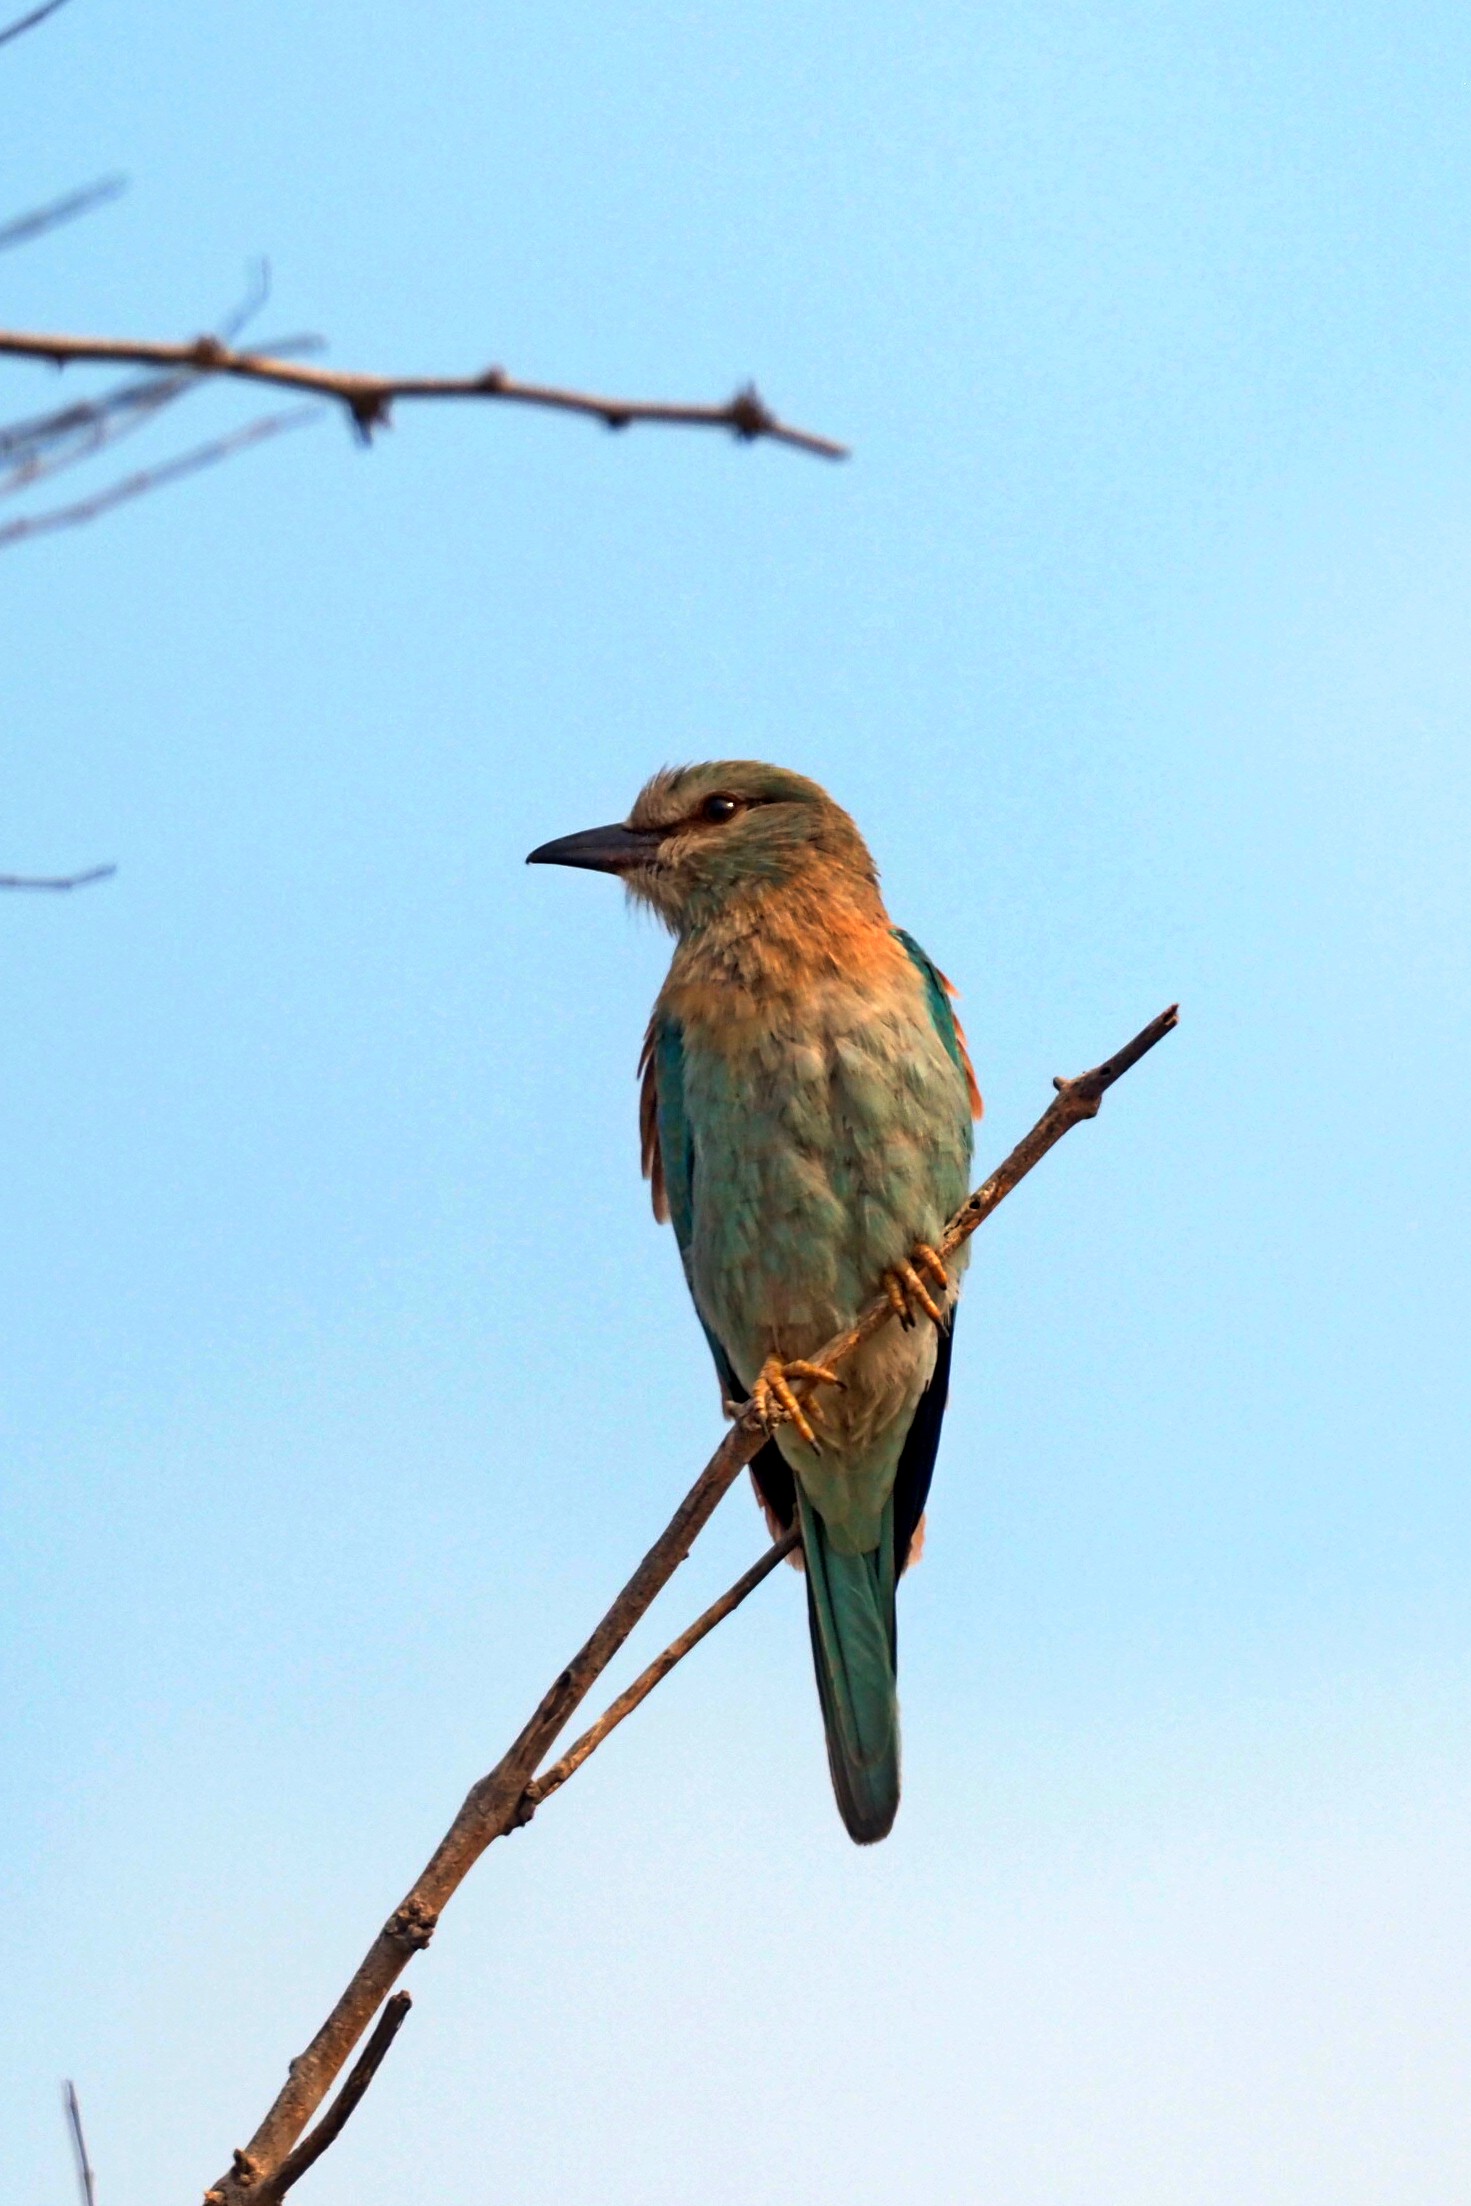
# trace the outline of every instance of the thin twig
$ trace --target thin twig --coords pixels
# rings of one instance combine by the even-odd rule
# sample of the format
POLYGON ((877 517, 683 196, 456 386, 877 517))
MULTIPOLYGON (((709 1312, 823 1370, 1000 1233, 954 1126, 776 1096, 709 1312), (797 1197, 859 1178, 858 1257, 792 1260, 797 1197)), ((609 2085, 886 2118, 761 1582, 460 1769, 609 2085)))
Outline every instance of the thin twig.
POLYGON ((44 3, 0 30, 0 46, 37 26, 66 4, 66 0, 44 0, 44 3))
POLYGON ((21 245, 121 195, 127 189, 127 178, 114 174, 77 189, 57 200, 0 225, 0 251, 21 245))
POLYGON ((252 2193, 257 2206, 274 2206, 334 2142, 360 2103, 407 2016, 412 2003, 410 1994, 402 1989, 389 1997, 365 2048, 326 2115, 287 2156, 276 2173, 252 2193))
POLYGON ((194 386, 195 380, 190 374, 152 374, 121 382, 94 399, 79 401, 39 415, 24 417, 0 425, 0 465, 6 469, 5 487, 9 488, 57 445, 89 440, 119 415, 131 416, 140 412, 148 415, 169 398, 194 386))
POLYGON ((95 2206, 95 2179, 86 2146, 78 2097, 73 2083, 69 2078, 63 2085, 63 2100, 74 2154, 79 2189, 83 2206, 95 2206))
MULTIPOLYGON (((730 1485, 769 1437, 753 1407, 738 1417, 666 1527, 584 1646, 552 1684, 527 1724, 497 1766, 475 1784, 422 1874, 381 1929, 342 1995, 304 2053, 291 2062, 288 2078, 245 2150, 237 2150, 231 2170, 205 2195, 209 2206, 248 2206, 281 2165, 413 1953, 428 1945, 447 1901, 491 1843, 518 1825, 533 1775, 554 1740, 685 1556, 730 1485)), ((1072 1080, 1057 1080, 1057 1097, 1031 1131, 955 1215, 940 1245, 947 1253, 967 1239, 1070 1127, 1096 1114, 1105 1091, 1178 1023, 1173 1005, 1107 1062, 1072 1080)), ((831 1367, 894 1316, 887 1297, 878 1297, 853 1327, 815 1354, 813 1361, 831 1367)))
POLYGON ((87 522, 126 502, 216 464, 249 446, 302 426, 319 415, 320 409, 312 405, 265 417, 155 467, 140 471, 77 503, 28 516, 0 526, 0 549, 32 537, 87 522))
POLYGON ((23 456, 11 461, 0 476, 0 498, 23 495, 39 484, 82 463, 150 424, 166 407, 180 399, 196 383, 194 377, 158 375, 117 388, 92 405, 71 408, 35 423, 20 423, 0 430, 0 465, 9 449, 19 449, 23 456))
POLYGON ((72 875, 57 877, 34 877, 14 875, 0 875, 0 889, 62 891, 68 891, 114 876, 117 870, 116 864, 105 864, 72 875))
POLYGON ((523 1796, 521 1822, 527 1822, 542 1803, 558 1790, 689 1652, 742 1603, 785 1557, 801 1544, 801 1531, 794 1526, 660 1654, 610 1705, 605 1712, 552 1767, 531 1782, 523 1796))
POLYGON ((833 460, 849 456, 845 445, 779 421, 749 384, 722 406, 624 399, 516 380, 497 366, 470 377, 389 377, 303 366, 264 354, 237 352, 213 335, 187 344, 0 331, 0 355, 48 360, 59 367, 69 362, 110 362, 179 369, 273 384, 341 402, 364 440, 387 421, 394 401, 408 398, 497 400, 590 416, 617 430, 638 422, 725 429, 742 441, 772 440, 833 460))

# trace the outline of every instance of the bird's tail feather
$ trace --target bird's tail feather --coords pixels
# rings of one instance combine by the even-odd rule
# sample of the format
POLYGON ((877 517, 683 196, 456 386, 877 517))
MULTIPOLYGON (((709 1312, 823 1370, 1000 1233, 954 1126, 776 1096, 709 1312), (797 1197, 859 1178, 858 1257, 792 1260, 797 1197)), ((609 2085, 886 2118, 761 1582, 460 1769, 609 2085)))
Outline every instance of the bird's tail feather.
POLYGON ((887 1835, 897 1814, 900 1788, 900 1745, 896 1677, 896 1639, 893 1502, 885 1508, 880 1546, 863 1557, 840 1554, 830 1545, 825 1527, 797 1481, 797 1496, 803 1539, 811 1637, 833 1785, 839 1811, 851 1837, 859 1844, 874 1843, 887 1835))

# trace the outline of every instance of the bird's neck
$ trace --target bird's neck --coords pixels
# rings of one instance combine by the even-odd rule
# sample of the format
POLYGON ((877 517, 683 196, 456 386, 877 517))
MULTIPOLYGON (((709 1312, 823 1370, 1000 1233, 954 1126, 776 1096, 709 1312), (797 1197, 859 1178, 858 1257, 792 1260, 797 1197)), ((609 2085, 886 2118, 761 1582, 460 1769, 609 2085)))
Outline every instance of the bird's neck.
POLYGON ((877 889, 872 882, 846 873, 835 875, 814 868, 793 880, 751 889, 681 933, 661 999, 682 1020, 713 1018, 723 1021, 766 1013, 833 979, 874 977, 904 957, 877 889))

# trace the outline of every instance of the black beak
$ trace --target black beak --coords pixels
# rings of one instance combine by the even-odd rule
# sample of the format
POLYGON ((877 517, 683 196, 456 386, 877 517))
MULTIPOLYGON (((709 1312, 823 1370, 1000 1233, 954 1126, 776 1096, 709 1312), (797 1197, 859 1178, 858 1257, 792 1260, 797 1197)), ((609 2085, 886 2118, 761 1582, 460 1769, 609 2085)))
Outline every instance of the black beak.
POLYGON ((573 834, 541 845, 528 855, 527 864, 550 864, 615 873, 622 873, 648 860, 657 849, 661 837, 656 831, 633 829, 620 823, 573 834))

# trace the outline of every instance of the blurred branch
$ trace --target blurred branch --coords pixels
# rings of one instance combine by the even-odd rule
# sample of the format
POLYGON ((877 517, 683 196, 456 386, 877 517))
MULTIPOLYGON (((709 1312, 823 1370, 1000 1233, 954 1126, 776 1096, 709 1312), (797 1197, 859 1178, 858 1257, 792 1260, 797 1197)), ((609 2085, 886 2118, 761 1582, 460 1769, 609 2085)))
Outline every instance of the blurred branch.
POLYGON ((80 188, 45 206, 31 211, 0 226, 0 251, 23 244, 121 195, 127 189, 127 178, 115 174, 80 188))
POLYGON ((113 876, 117 870, 115 864, 105 864, 70 876, 54 877, 33 877, 13 875, 0 875, 0 889, 18 889, 60 891, 69 891, 113 876))
POLYGON ((211 441, 169 461, 131 475, 88 498, 65 507, 53 508, 0 526, 0 549, 45 533, 85 523, 126 502, 223 461, 242 449, 302 426, 320 415, 317 407, 307 406, 260 418, 238 430, 211 441))
MULTIPOLYGON (((22 494, 51 477, 81 463, 148 425, 168 406, 199 386, 199 377, 191 370, 134 377, 91 399, 0 426, 0 498, 22 494)), ((263 259, 252 266, 245 295, 223 317, 217 334, 229 341, 264 305, 270 294, 269 267, 263 259)), ((277 356, 297 355, 319 349, 323 340, 310 333, 276 339, 272 348, 277 356)), ((43 517, 43 525, 63 525, 43 517)))
POLYGON ((95 2206, 95 2177, 88 2155, 77 2094, 73 2083, 68 2078, 63 2087, 63 2098, 74 2154, 82 2206, 95 2206))
MULTIPOLYGON (((147 376, 117 385, 97 398, 0 427, 0 497, 22 494, 41 481, 82 462, 149 424, 163 409, 199 385, 193 374, 147 376)), ((279 339, 280 350, 310 351, 322 341, 308 334, 279 339)))
POLYGON ((387 377, 304 366, 267 355, 235 351, 217 336, 205 335, 190 343, 163 343, 0 331, 0 355, 46 360, 59 367, 71 362, 132 364, 268 383, 341 403, 364 441, 388 421, 392 405, 401 398, 494 400, 589 416, 616 430, 640 423, 725 429, 742 441, 773 440, 832 460, 848 457, 847 448, 825 437, 782 423, 767 407, 753 386, 747 386, 721 407, 616 398, 515 380, 497 366, 471 377, 387 377))
MULTIPOLYGON (((749 1403, 589 1639, 554 1681, 524 1728, 498 1764, 474 1785, 425 1869, 377 1935, 353 1977, 307 2049, 290 2062, 287 2080, 246 2149, 236 2151, 231 2170, 205 2194, 207 2206, 244 2206, 268 2198, 301 2133, 412 1955, 430 1943, 444 1907, 490 1844, 528 1820, 527 1809, 562 1782, 677 1661, 781 1559, 774 1549, 650 1667, 537 1787, 533 1774, 554 1740, 675 1571, 735 1479, 770 1437, 766 1426, 749 1403)), ((1057 1096, 1027 1136, 957 1212, 939 1245, 952 1253, 1073 1125, 1097 1113, 1106 1090, 1173 1028, 1179 1015, 1172 1005, 1106 1063, 1077 1078, 1056 1080, 1057 1096)), ((814 1363, 831 1367, 895 1315, 886 1295, 869 1304, 856 1325, 815 1354, 814 1363)))
POLYGON ((77 464, 151 421, 161 410, 193 386, 193 377, 156 375, 118 385, 98 398, 0 426, 0 497, 18 494, 56 473, 77 464))
POLYGON ((36 27, 66 4, 66 0, 45 0, 43 4, 0 29, 0 46, 36 27))

